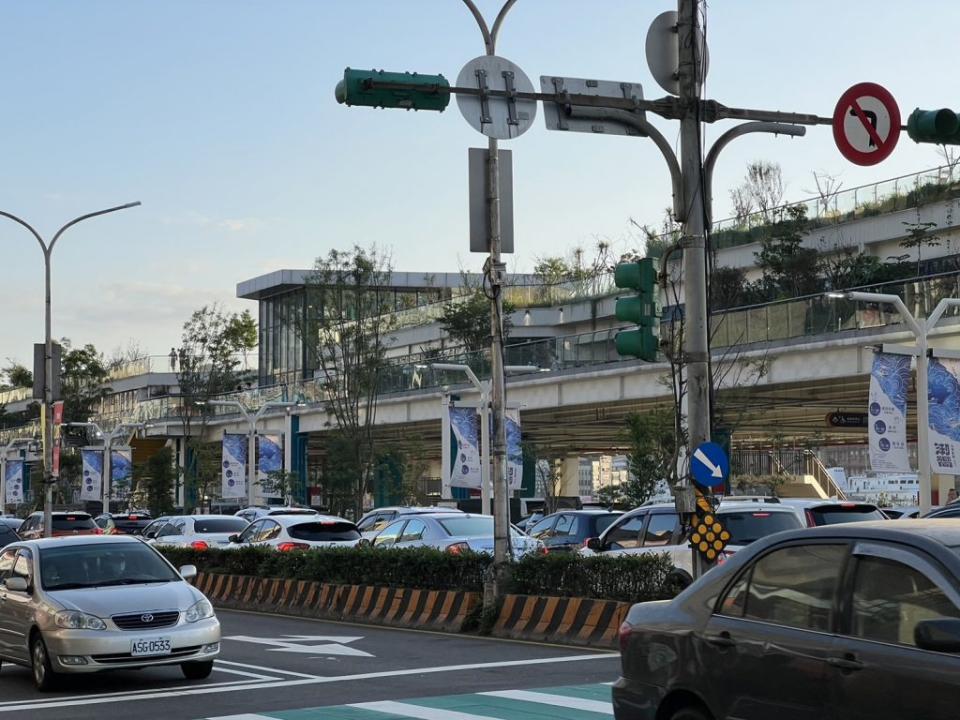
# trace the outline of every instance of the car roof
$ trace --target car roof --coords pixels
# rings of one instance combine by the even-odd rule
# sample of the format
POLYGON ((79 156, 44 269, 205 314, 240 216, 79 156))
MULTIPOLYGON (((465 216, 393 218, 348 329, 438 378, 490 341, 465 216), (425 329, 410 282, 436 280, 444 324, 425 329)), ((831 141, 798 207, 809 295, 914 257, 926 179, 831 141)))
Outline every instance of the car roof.
POLYGON ((862 501, 850 500, 826 499, 789 498, 782 499, 783 504, 795 507, 809 508, 818 507, 845 506, 864 506, 879 509, 875 504, 862 501))
POLYGON ((126 535, 79 535, 48 538, 42 538, 20 541, 9 546, 23 546, 38 549, 49 547, 59 547, 65 545, 102 544, 119 543, 138 543, 143 544, 142 540, 134 536, 126 535))
POLYGON ((544 519, 557 515, 563 514, 586 515, 619 515, 624 513, 624 511, 618 510, 611 510, 596 508, 589 508, 587 509, 560 509, 555 511, 549 515, 545 516, 544 519))
POLYGON ((317 523, 346 523, 354 526, 353 521, 337 516, 316 514, 314 515, 286 515, 272 516, 269 518, 284 527, 300 524, 317 523))

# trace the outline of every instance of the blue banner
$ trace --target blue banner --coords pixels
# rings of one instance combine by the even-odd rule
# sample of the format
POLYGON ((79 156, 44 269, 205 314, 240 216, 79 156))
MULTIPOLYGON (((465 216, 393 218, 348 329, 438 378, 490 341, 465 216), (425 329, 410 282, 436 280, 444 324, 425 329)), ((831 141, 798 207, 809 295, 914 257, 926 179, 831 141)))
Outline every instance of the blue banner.
POLYGON ((125 498, 132 488, 132 471, 133 467, 132 458, 132 450, 128 448, 111 449, 110 483, 111 481, 112 496, 118 498, 125 498))
MULTIPOLYGON (((951 359, 931 358, 928 367, 929 434, 929 448, 931 472, 952 475, 960 475, 960 360, 951 359)), ((917 448, 922 452, 924 448, 917 448)))
POLYGON ((245 498, 247 494, 246 482, 247 462, 247 436, 239 434, 224 434, 222 441, 222 479, 221 498, 245 498))
POLYGON ((870 465, 874 472, 911 472, 906 439, 906 417, 907 393, 910 383, 912 356, 877 352, 874 357, 871 375, 868 411, 869 425, 868 433, 870 465))
POLYGON ((20 460, 6 461, 5 466, 5 502, 9 504, 19 504, 24 501, 23 486, 24 462, 20 460))
POLYGON ((283 435, 257 435, 258 445, 258 482, 261 488, 260 493, 263 497, 280 497, 282 493, 271 483, 269 475, 283 470, 284 460, 283 435))
POLYGON ((80 500, 102 500, 102 482, 104 454, 102 449, 96 448, 85 448, 81 450, 82 464, 82 481, 80 491, 80 500))

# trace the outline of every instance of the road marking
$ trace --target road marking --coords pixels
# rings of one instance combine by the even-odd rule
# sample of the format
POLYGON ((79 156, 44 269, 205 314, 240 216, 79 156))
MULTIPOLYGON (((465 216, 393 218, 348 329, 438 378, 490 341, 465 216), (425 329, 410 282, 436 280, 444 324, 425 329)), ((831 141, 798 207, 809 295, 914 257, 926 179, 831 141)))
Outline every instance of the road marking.
POLYGON ((280 668, 269 668, 261 666, 217 659, 216 663, 219 665, 227 665, 282 674, 296 677, 314 679, 322 676, 297 672, 280 668))
POLYGON ((214 670, 219 672, 242 676, 254 679, 260 681, 273 681, 283 679, 280 677, 267 675, 223 667, 218 663, 214 665, 214 670))
POLYGON ((598 701, 531 691, 519 690, 507 690, 505 691, 494 691, 478 693, 480 695, 519 700, 541 704, 562 707, 566 707, 604 714, 613 715, 612 705, 608 702, 598 701))
POLYGON ((257 714, 251 714, 246 714, 224 716, 220 716, 213 718, 208 719, 210 720, 276 720, 274 717, 257 714))
POLYGON ((315 655, 339 655, 361 657, 375 657, 370 653, 350 647, 343 644, 363 639, 362 636, 347 637, 343 636, 319 636, 287 635, 277 638, 266 638, 242 635, 224 637, 221 639, 271 646, 268 651, 297 653, 315 655), (323 644, 301 644, 307 642, 316 642, 318 641, 328 641, 323 644))
POLYGON ((597 653, 593 654, 494 662, 417 668, 335 676, 265 682, 247 681, 188 687, 165 688, 157 691, 139 691, 43 700, 10 701, 0 704, 0 713, 57 707, 103 704, 148 699, 167 699, 178 697, 248 691, 343 682, 414 675, 423 675, 470 670, 491 669, 546 664, 618 659, 619 653, 597 653))
POLYGON ((494 717, 461 712, 448 709, 439 709, 392 701, 374 702, 351 704, 346 707, 378 712, 421 720, 499 720, 494 717))

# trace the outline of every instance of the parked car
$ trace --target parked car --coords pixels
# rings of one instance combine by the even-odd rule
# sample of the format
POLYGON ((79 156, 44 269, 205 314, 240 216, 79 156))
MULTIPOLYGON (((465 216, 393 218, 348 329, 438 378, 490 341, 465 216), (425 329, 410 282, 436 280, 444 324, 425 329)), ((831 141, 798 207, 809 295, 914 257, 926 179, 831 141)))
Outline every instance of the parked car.
MULTIPOLYGON (((662 503, 638 508, 623 515, 598 538, 591 538, 580 552, 585 555, 598 554, 614 555, 659 552, 668 553, 676 570, 672 579, 677 586, 684 587, 693 581, 693 555, 686 536, 686 529, 682 526, 673 504, 662 503)), ((720 502, 716 515, 732 536, 724 552, 724 559, 753 542, 774 533, 803 527, 800 517, 795 510, 784 504, 752 501, 740 502, 735 499, 720 502)))
POLYGON ((960 518, 960 504, 952 503, 941 507, 933 509, 922 517, 927 518, 944 519, 947 518, 960 518))
POLYGON ((251 522, 260 518, 269 516, 286 515, 319 515, 318 511, 307 507, 275 506, 252 506, 237 511, 234 515, 251 522))
POLYGON ((841 718, 848 720, 920 718, 938 720, 956 718, 960 678, 960 523, 911 520, 836 524, 771 536, 749 546, 721 567, 711 571, 673 600, 638 604, 632 606, 620 631, 622 672, 613 687, 614 716, 619 720, 705 720, 709 718, 841 718))
POLYGON ((171 516, 162 516, 153 520, 141 530, 141 536, 148 540, 155 538, 158 531, 164 527, 171 516))
MULTIPOLYGON (((376 548, 433 547, 452 553, 473 552, 493 553, 494 541, 493 517, 488 515, 477 515, 462 513, 427 513, 405 514, 382 529, 370 542, 376 548)), ((526 535, 512 524, 510 534, 512 556, 519 557, 528 553, 545 551, 542 543, 526 535)))
MULTIPOLYGON (((68 535, 99 535, 103 532, 97 525, 89 513, 83 512, 70 512, 56 511, 51 514, 52 526, 52 536, 56 537, 68 535)), ((44 513, 39 511, 31 514, 23 523, 18 532, 21 538, 25 540, 37 539, 44 536, 44 513)))
POLYGON ((250 524, 240 517, 217 515, 186 515, 169 517, 148 542, 158 546, 183 546, 201 550, 217 547, 222 548, 230 545, 229 537, 242 531, 250 524))
POLYGON ((145 528, 151 524, 153 520, 149 513, 139 512, 132 512, 128 513, 105 513, 95 518, 95 522, 106 535, 121 534, 140 535, 145 528))
POLYGON ((155 550, 134 537, 119 535, 97 539, 76 537, 15 542, 0 551, 0 628, 6 630, 0 642, 0 658, 32 668, 35 686, 43 692, 54 687, 60 674, 149 667, 155 665, 179 664, 188 680, 208 677, 219 649, 220 626, 209 601, 185 580, 197 574, 194 566, 184 566, 178 571, 155 550))
POLYGON ((542 542, 548 552, 566 552, 575 551, 582 547, 588 539, 598 537, 623 513, 619 511, 597 510, 562 510, 547 516, 525 531, 528 535, 542 542))
MULTIPOLYGON (((885 507, 880 510, 890 519, 902 520, 911 519, 916 519, 920 517, 920 510, 919 506, 898 506, 894 507, 885 507)), ((940 506, 934 506, 931 510, 939 509, 940 506)))
POLYGON ((463 513, 458 508, 444 507, 391 506, 373 509, 363 515, 357 525, 364 538, 371 539, 391 522, 402 516, 437 513, 463 513))
POLYGON ((355 524, 341 517, 316 514, 311 516, 295 515, 279 515, 262 518, 253 522, 240 533, 230 536, 229 540, 234 547, 255 546, 272 547, 280 551, 304 550, 312 548, 331 547, 354 547, 360 541, 361 535, 355 524))
POLYGON ((11 516, 2 516, 0 519, 0 524, 15 531, 19 531, 25 521, 23 519, 11 516))
POLYGON ((544 518, 544 513, 538 511, 522 518, 515 523, 516 527, 525 532, 528 532, 533 526, 544 518))
POLYGON ((851 501, 807 499, 783 499, 783 504, 795 508, 802 518, 807 527, 814 527, 833 524, 889 519, 876 505, 870 503, 851 501))
POLYGON ((9 544, 20 540, 21 539, 17 532, 11 527, 5 524, 0 524, 0 548, 4 547, 9 544))

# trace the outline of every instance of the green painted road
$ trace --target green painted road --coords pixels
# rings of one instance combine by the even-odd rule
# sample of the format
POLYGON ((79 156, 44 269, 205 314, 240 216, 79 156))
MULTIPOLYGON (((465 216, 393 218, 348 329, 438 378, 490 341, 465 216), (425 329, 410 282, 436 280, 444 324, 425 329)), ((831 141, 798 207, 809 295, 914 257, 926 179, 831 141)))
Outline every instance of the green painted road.
POLYGON ((613 713, 610 697, 611 689, 607 683, 526 690, 508 690, 397 701, 383 701, 262 713, 221 716, 205 720, 482 720, 599 720, 612 717, 613 713))

